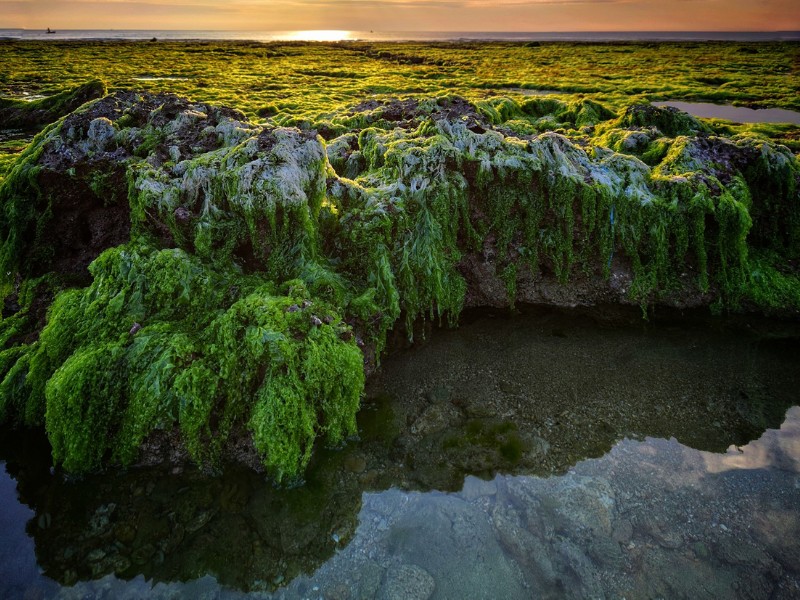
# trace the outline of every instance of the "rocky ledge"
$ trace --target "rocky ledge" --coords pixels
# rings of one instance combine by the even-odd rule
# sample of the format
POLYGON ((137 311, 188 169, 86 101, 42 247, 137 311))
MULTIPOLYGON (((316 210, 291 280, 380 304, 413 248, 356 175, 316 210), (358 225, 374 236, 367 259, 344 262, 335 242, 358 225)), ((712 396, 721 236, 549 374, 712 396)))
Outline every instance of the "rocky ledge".
POLYGON ((456 97, 366 103, 305 129, 253 125, 239 112, 171 96, 119 92, 87 104, 45 129, 21 156, 0 188, 0 297, 5 298, 0 333, 0 419, 46 427, 56 461, 74 473, 165 456, 214 466, 227 455, 263 466, 280 481, 297 477, 308 463, 315 443, 339 444, 353 433, 366 371, 371 372, 392 331, 412 332, 420 319, 456 323, 463 306, 512 306, 517 302, 567 306, 615 303, 757 311, 796 317, 800 308, 797 261, 800 256, 800 162, 788 149, 754 137, 720 138, 698 121, 673 109, 634 104, 620 115, 585 99, 572 104, 534 98, 521 105, 504 97, 473 104, 456 97))

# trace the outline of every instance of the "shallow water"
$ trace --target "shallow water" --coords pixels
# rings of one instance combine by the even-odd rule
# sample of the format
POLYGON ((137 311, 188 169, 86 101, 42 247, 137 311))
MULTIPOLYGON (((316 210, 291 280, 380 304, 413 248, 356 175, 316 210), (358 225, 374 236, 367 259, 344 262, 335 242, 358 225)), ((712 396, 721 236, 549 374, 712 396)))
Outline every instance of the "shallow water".
POLYGON ((0 142, 19 142, 20 146, 29 143, 33 140, 34 135, 28 132, 22 130, 14 129, 9 130, 9 129, 4 130, 0 129, 0 142))
POLYGON ((800 112, 784 109, 773 108, 769 109, 754 109, 729 105, 721 105, 710 103, 704 103, 673 101, 653 102, 654 106, 668 106, 673 107, 697 117, 722 119, 738 123, 785 123, 800 124, 800 112))
POLYGON ((189 77, 181 76, 139 76, 131 78, 135 81, 184 81, 190 79, 189 77))
POLYGON ((501 88, 501 92, 515 92, 525 96, 554 95, 565 94, 570 93, 557 90, 527 88, 515 87, 510 88, 501 88))
POLYGON ((359 417, 360 439, 339 450, 320 450, 303 487, 278 490, 256 474, 232 466, 212 479, 190 469, 177 474, 160 469, 141 469, 72 481, 51 470, 44 441, 30 433, 0 437, 0 597, 168 597, 397 598, 664 597, 677 598, 796 597, 800 590, 800 422, 797 324, 716 320, 644 321, 626 316, 538 310, 512 318, 481 313, 454 331, 434 331, 426 345, 391 356, 368 384, 368 398, 359 417))

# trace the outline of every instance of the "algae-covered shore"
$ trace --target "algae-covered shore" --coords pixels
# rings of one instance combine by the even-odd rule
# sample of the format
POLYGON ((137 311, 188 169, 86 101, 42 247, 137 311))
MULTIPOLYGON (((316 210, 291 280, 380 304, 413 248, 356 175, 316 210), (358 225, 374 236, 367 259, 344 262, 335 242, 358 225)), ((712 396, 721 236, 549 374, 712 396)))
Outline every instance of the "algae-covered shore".
POLYGON ((279 481, 300 477, 317 443, 336 446, 353 435, 366 372, 372 372, 392 335, 411 336, 421 321, 455 325, 464 306, 635 304, 647 312, 652 306, 707 306, 715 312, 759 312, 794 319, 800 314, 800 163, 797 156, 797 125, 743 125, 701 120, 648 101, 678 98, 797 108, 797 44, 636 45, 408 44, 43 44, 3 43, 1 92, 13 97, 0 106, 18 128, 45 126, 22 152, 8 153, 0 193, 0 294, 5 299, 0 331, 0 419, 46 428, 55 461, 74 473, 165 456, 213 467, 229 456, 264 467, 279 481), (104 80, 79 89, 100 97, 48 124, 89 71, 104 80), (24 106, 20 94, 58 92, 62 100, 24 106), (535 88, 566 92, 565 96, 526 94, 535 88), (57 63, 69 63, 72 74, 52 75, 57 63))
MULTIPOLYGON (((618 110, 632 102, 675 100, 734 104, 738 106, 800 110, 797 81, 800 46, 796 43, 565 43, 561 42, 527 43, 377 43, 355 42, 329 43, 278 42, 268 43, 221 41, 193 42, 56 42, 0 41, 0 97, 28 100, 56 94, 95 78, 105 81, 111 90, 134 90, 175 93, 199 101, 234 107, 243 111, 250 120, 289 126, 319 125, 365 99, 454 93, 475 101, 498 95, 522 96, 540 90, 557 93, 562 99, 588 98, 618 110)), ((777 140, 800 152, 799 126, 757 125, 737 126, 720 122, 717 131, 726 135, 751 131, 777 140)), ((7 150, 18 150, 21 146, 10 141, 7 150)))

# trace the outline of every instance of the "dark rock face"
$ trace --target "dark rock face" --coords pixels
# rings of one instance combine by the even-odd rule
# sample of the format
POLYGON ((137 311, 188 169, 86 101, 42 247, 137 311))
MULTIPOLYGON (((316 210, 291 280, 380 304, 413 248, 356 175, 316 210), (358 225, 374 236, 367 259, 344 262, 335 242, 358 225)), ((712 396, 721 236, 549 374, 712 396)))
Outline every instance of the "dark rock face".
MULTIPOLYGON (((50 197, 50 209, 58 216, 58 220, 50 220, 37 227, 36 236, 49 242, 52 253, 52 260, 43 260, 39 257, 22 254, 21 261, 30 265, 33 277, 52 271, 74 274, 78 280, 85 280, 86 267, 105 249, 128 241, 130 234, 129 208, 125 204, 124 195, 107 205, 105 200, 97 194, 75 169, 77 181, 67 181, 71 176, 49 168, 45 168, 40 171, 37 183, 46 188, 63 191, 50 197)), ((100 166, 106 174, 103 184, 116 190, 125 189, 125 173, 120 164, 113 161, 92 161, 94 166, 100 166)))
MULTIPOLYGON (((516 302, 523 304, 546 305, 565 307, 587 306, 609 304, 631 304, 629 296, 633 273, 627 261, 616 259, 611 264, 610 274, 607 278, 600 272, 573 278, 567 283, 559 282, 557 278, 539 273, 535 274, 527 267, 521 268, 516 275, 516 302)), ((489 307, 504 308, 508 306, 507 283, 502 279, 492 256, 485 253, 468 253, 459 264, 459 270, 467 281, 466 307, 489 307)), ((685 293, 673 299, 672 305, 678 307, 702 306, 708 303, 708 297, 700 293, 693 295, 685 293)))

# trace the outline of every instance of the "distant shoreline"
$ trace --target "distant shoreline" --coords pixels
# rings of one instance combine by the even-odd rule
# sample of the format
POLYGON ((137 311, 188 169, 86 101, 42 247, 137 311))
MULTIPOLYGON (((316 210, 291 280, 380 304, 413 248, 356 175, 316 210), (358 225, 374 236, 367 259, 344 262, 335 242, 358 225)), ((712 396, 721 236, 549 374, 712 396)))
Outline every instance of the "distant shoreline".
POLYGON ((717 41, 724 42, 800 42, 800 31, 754 32, 572 32, 385 32, 359 31, 324 32, 278 31, 223 31, 201 30, 79 30, 57 29, 51 33, 42 30, 0 29, 0 40, 11 41, 45 40, 50 41, 144 41, 154 38, 160 41, 241 41, 264 42, 300 41, 433 42, 695 42, 717 41), (320 33, 341 35, 335 39, 319 39, 312 36, 320 33))

